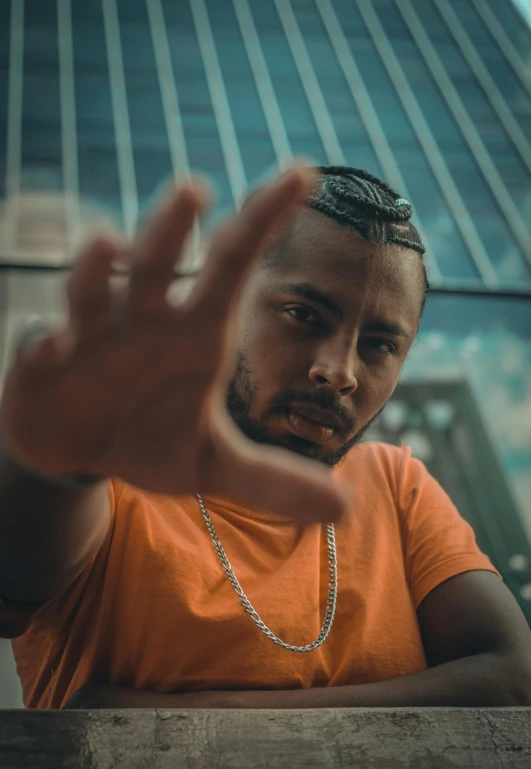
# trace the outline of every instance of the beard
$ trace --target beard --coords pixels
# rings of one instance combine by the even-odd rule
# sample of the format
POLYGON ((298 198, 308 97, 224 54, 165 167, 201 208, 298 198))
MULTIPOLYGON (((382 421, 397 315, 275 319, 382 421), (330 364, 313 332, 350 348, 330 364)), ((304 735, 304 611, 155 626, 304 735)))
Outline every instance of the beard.
POLYGON ((227 408, 233 420, 245 436, 258 443, 281 447, 322 463, 331 468, 337 465, 355 445, 360 442, 365 432, 380 413, 382 409, 362 428, 335 450, 327 451, 322 446, 290 433, 273 438, 268 434, 266 425, 269 418, 286 412, 289 403, 307 404, 331 411, 341 419, 349 434, 355 426, 355 422, 338 399, 326 392, 316 390, 312 393, 289 390, 282 391, 269 400, 266 410, 258 420, 252 418, 251 413, 257 388, 253 383, 249 367, 244 354, 240 351, 237 358, 227 393, 227 408))

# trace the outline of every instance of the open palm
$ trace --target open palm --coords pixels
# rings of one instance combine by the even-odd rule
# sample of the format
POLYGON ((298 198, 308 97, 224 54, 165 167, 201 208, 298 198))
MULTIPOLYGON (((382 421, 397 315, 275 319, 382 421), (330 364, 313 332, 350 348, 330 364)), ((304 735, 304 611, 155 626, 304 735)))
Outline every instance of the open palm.
POLYGON ((230 334, 235 301, 250 266, 276 228, 290 218, 314 179, 309 171, 296 166, 256 193, 240 213, 222 225, 214 236, 205 266, 189 298, 177 308, 167 303, 167 294, 183 245, 204 202, 204 192, 193 184, 182 185, 157 212, 147 230, 126 249, 111 238, 96 238, 86 248, 75 264, 68 286, 69 320, 66 329, 48 335, 20 352, 7 378, 0 413, 4 440, 13 455, 34 471, 50 475, 81 473, 120 478, 142 489, 169 494, 214 493, 236 497, 246 504, 270 509, 300 520, 335 520, 343 510, 343 496, 322 467, 284 450, 252 444, 239 432, 225 410, 225 380, 233 341, 230 334), (119 258, 130 265, 127 287, 114 288, 110 282, 111 264, 119 258))

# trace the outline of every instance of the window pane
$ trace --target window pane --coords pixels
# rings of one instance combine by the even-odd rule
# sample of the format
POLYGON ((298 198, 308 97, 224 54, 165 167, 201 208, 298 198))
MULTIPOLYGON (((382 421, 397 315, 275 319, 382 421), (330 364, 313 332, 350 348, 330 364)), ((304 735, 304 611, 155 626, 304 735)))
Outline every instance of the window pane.
POLYGON ((288 135, 295 153, 301 153, 305 144, 309 142, 315 146, 319 162, 326 162, 318 130, 309 104, 287 39, 272 0, 264 0, 263 2, 251 4, 255 24, 259 30, 264 55, 288 135))
POLYGON ((6 193, 6 155, 8 104, 9 55, 10 45, 10 3, 0 3, 0 200, 4 198, 6 193))
POLYGON ((434 80, 423 57, 395 7, 382 10, 378 9, 380 20, 402 65, 432 133, 438 145, 482 241, 484 248, 501 279, 528 279, 529 271, 523 255, 516 243, 491 190, 488 185, 447 103, 434 80), (499 246, 503 240, 503 249, 499 246))
POLYGON ((268 170, 276 165, 276 158, 271 141, 268 127, 238 23, 232 3, 221 4, 216 0, 207 0, 206 4, 208 9, 210 23, 215 35, 216 50, 225 86, 235 133, 237 138, 247 180, 251 185, 268 170))
POLYGON ((218 208, 227 209, 233 207, 233 202, 217 126, 196 34, 195 27, 188 3, 184 2, 175 3, 171 0, 162 0, 169 41, 170 52, 182 119, 189 164, 192 169, 206 173, 211 179, 218 194, 216 203, 218 208))
POLYGON ((114 142, 107 144, 92 144, 81 141, 78 146, 79 181, 81 197, 85 200, 91 201, 109 210, 120 228, 123 224, 122 220, 121 195, 116 148, 114 142))
POLYGON ((76 112, 78 137, 81 142, 101 142, 109 144, 115 141, 115 132, 109 81, 107 77, 94 77, 85 74, 76 76, 75 86, 76 90, 76 112))
POLYGON ((528 61, 531 49, 531 31, 519 12, 515 7, 513 1, 500 3, 500 0, 487 0, 487 3, 498 22, 522 57, 524 61, 528 61))
MULTIPOLYGON (((531 98, 519 80, 475 9, 470 0, 450 0, 455 11, 472 39, 476 45, 476 49, 496 84, 504 96, 522 130, 527 136, 531 135, 531 98)), ((511 5, 511 2, 503 3, 504 7, 511 5)), ((530 48, 526 50, 528 57, 530 48)), ((506 13, 511 12, 508 7, 506 13)))

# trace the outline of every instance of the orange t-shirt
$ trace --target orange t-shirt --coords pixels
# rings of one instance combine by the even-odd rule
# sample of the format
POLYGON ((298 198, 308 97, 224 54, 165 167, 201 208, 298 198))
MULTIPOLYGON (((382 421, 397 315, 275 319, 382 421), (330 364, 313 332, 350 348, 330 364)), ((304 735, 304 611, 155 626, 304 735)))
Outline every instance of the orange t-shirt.
MULTIPOLYGON (((426 662, 415 610, 430 591, 450 577, 473 569, 496 571, 477 546, 471 527, 462 519, 443 490, 408 450, 370 442, 354 448, 334 473, 348 476, 357 492, 349 516, 336 527, 338 575, 337 613, 329 636, 320 648, 303 654, 285 650, 262 634, 244 611, 220 564, 195 497, 171 497, 142 492, 116 479, 109 484, 113 519, 103 547, 65 592, 45 602, 30 615, 0 607, 0 633, 11 638, 27 707, 59 708, 89 679, 161 692, 223 689, 288 689, 374 682, 424 670, 426 662)), ((276 635, 292 645, 307 645, 317 637, 325 615, 328 587, 327 528, 319 524, 301 525, 261 511, 250 511, 224 499, 205 497, 204 501, 234 571, 256 611, 276 635)))

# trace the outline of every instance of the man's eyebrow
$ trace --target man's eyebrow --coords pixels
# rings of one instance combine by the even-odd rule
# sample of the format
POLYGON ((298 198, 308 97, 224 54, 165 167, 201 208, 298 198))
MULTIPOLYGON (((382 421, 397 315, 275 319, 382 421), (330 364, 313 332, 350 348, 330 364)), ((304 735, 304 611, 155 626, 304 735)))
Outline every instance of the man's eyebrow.
POLYGON ((307 283, 286 283, 281 285, 276 289, 283 293, 295 294, 302 297, 319 304, 327 309, 338 320, 342 320, 345 314, 338 303, 312 285, 307 283))
POLYGON ((407 339, 411 339, 411 335, 404 327, 397 323, 381 320, 375 320, 368 323, 364 326, 364 331, 371 333, 371 332, 382 333, 386 333, 407 339))
MULTIPOLYGON (((337 302, 312 285, 307 283, 286 283, 279 286, 277 290, 283 293, 294 294, 302 297, 319 304, 327 309, 340 322, 344 317, 344 312, 337 302)), ((364 325, 364 331, 371 333, 384 333, 410 340, 412 335, 401 325, 392 321, 378 320, 374 320, 364 325)))

